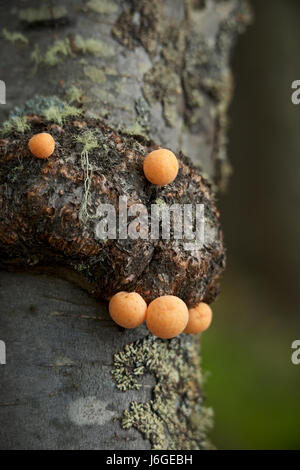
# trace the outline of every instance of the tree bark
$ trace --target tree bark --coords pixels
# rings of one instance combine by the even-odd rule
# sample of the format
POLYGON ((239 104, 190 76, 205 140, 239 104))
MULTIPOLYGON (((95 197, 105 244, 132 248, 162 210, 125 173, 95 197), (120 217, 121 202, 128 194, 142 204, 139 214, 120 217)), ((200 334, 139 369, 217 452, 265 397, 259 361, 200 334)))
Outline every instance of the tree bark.
MULTIPOLYGON (((0 117, 3 121, 16 105, 15 115, 42 115, 45 107, 58 106, 62 101, 81 106, 87 118, 99 118, 114 129, 141 140, 143 136, 159 145, 187 155, 216 186, 224 187, 229 170, 226 154, 227 111, 232 88, 229 60, 236 35, 250 19, 247 2, 243 0, 146 0, 122 2, 103 0, 83 2, 66 0, 59 2, 25 2, 11 1, 9 10, 2 2, 0 12, 2 34, 0 56, 0 79, 5 81, 7 89, 7 105, 0 108, 0 117)), ((106 302, 92 297, 62 270, 33 271, 23 262, 23 272, 14 272, 5 265, 0 282, 0 339, 6 342, 7 354, 6 365, 0 365, 0 449, 195 449, 210 448, 207 433, 211 420, 210 411, 204 407, 199 360, 199 340, 184 334, 169 342, 150 337, 144 326, 136 330, 123 331, 109 320, 106 302)), ((18 193, 18 180, 14 179, 8 188, 18 193)))

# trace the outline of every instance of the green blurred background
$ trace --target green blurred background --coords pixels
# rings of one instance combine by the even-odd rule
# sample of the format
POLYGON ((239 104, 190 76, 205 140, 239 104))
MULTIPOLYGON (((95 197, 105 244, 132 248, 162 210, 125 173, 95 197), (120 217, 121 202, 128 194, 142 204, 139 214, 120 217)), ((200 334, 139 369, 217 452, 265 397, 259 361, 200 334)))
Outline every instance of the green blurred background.
POLYGON ((299 247, 300 231, 300 105, 296 106, 291 103, 291 83, 300 77, 300 0, 257 0, 252 2, 255 16, 253 23, 239 40, 233 59, 236 88, 231 110, 229 155, 234 171, 227 194, 219 200, 228 252, 228 267, 222 281, 222 293, 214 305, 214 322, 209 331, 202 335, 203 366, 207 372, 206 393, 215 413, 215 427, 211 437, 218 449, 300 449, 300 367, 291 363, 291 342, 300 338, 300 265, 299 247))

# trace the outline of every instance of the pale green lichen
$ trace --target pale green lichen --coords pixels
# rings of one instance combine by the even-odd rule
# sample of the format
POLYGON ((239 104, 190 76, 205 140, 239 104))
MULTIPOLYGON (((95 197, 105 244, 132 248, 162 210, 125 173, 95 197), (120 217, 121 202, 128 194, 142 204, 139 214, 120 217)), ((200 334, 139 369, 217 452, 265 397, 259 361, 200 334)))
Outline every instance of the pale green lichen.
POLYGON ((82 144, 82 152, 87 153, 94 149, 98 147, 98 141, 96 136, 93 132, 93 131, 89 129, 87 130, 86 130, 75 138, 76 142, 82 144))
POLYGON ((52 106, 58 107, 62 110, 65 105, 64 101, 63 101, 56 96, 45 96, 35 95, 34 97, 26 101, 22 106, 18 106, 13 109, 10 114, 10 117, 21 117, 25 115, 35 114, 36 115, 42 115, 45 109, 47 109, 52 106))
POLYGON ((92 38, 84 38, 80 35, 76 35, 73 40, 70 38, 63 38, 55 40, 47 49, 45 53, 43 53, 37 44, 31 54, 31 60, 35 65, 35 70, 39 65, 44 64, 50 66, 58 65, 62 61, 64 57, 75 57, 76 54, 82 54, 84 55, 89 54, 98 57, 100 56, 107 57, 111 56, 114 52, 113 48, 107 44, 99 40, 92 38))
POLYGON ((65 104, 65 105, 62 111, 62 119, 63 121, 68 119, 72 117, 73 118, 79 117, 82 115, 83 111, 80 109, 74 106, 68 105, 70 104, 65 104))
POLYGON ((83 90, 74 85, 71 85, 70 88, 67 89, 66 92, 67 99, 69 103, 80 103, 82 102, 84 93, 83 90))
POLYGON ((44 5, 38 8, 27 8, 18 10, 19 19, 28 23, 40 22, 52 20, 57 20, 62 18, 67 15, 67 11, 66 7, 62 6, 57 6, 52 8, 46 5, 44 5))
POLYGON ((30 57, 31 63, 32 61, 34 65, 33 70, 33 74, 36 73, 37 70, 39 66, 43 61, 43 57, 42 53, 38 44, 37 43, 34 47, 32 52, 31 53, 30 57))
POLYGON ((159 206, 162 206, 166 204, 164 200, 160 198, 159 198, 155 200, 155 204, 159 206))
POLYGON ((43 59, 43 62, 48 65, 51 66, 57 65, 60 61, 61 63, 62 58, 72 54, 72 52, 69 41, 68 39, 59 39, 61 40, 56 40, 47 50, 43 59))
POLYGON ((2 34, 5 40, 6 39, 8 41, 13 43, 14 44, 17 42, 23 42, 24 44, 28 44, 28 38, 23 34, 19 32, 15 31, 8 31, 5 27, 2 31, 2 34))
POLYGON ((72 117, 78 117, 82 114, 82 110, 70 105, 66 104, 65 103, 63 107, 57 106, 50 106, 50 107, 43 110, 42 114, 45 118, 47 121, 51 121, 60 125, 63 125, 64 121, 72 117))
POLYGON ((151 443, 153 449, 185 450, 212 448, 207 439, 207 433, 212 424, 212 410, 203 406, 202 383, 197 346, 193 339, 185 335, 169 341, 160 340, 151 336, 125 346, 124 350, 114 355, 114 368, 112 372, 117 388, 123 391, 142 388, 141 377, 145 374, 152 374, 157 382, 152 391, 152 398, 149 402, 143 403, 132 402, 121 418, 121 425, 125 430, 133 427, 140 431, 151 443))
POLYGON ((92 38, 84 38, 80 35, 76 35, 74 39, 74 43, 76 47, 83 54, 91 54, 97 56, 109 57, 109 56, 113 55, 114 51, 112 47, 100 40, 92 38))
POLYGON ((82 222, 85 223, 91 218, 88 212, 87 208, 90 201, 90 193, 91 183, 94 167, 90 164, 89 157, 89 152, 95 149, 99 146, 97 138, 91 129, 84 131, 81 135, 76 136, 75 140, 82 145, 81 158, 81 164, 84 174, 84 192, 79 213, 79 217, 82 222))
POLYGON ((148 137, 147 133, 146 133, 144 128, 140 123, 136 122, 130 126, 124 128, 123 131, 125 133, 132 136, 137 135, 148 137))
POLYGON ((30 56, 31 60, 34 64, 34 72, 41 64, 45 64, 49 66, 54 66, 60 63, 63 57, 70 55, 72 55, 72 51, 68 39, 62 39, 55 41, 52 45, 48 47, 45 53, 43 54, 38 44, 36 44, 30 56))
POLYGON ((1 131, 1 135, 5 136, 11 133, 16 132, 22 133, 22 134, 27 131, 30 130, 31 127, 27 120, 26 116, 14 116, 16 117, 12 117, 8 120, 3 123, 1 131))
POLYGON ((96 13, 101 14, 110 14, 115 13, 118 9, 118 7, 113 1, 109 0, 89 0, 86 6, 91 10, 96 13))
POLYGON ((84 73, 89 79, 95 83, 100 84, 102 84, 106 82, 106 75, 104 71, 101 68, 91 65, 89 66, 84 67, 84 73))
POLYGON ((15 107, 10 113, 8 121, 4 122, 2 130, 2 134, 8 134, 14 131, 23 133, 31 128, 30 124, 27 119, 27 115, 35 114, 43 117, 48 121, 53 122, 60 125, 64 124, 67 119, 80 117, 82 114, 82 110, 65 102, 54 96, 45 97, 37 95, 33 99, 29 100, 23 105, 19 107, 15 107))

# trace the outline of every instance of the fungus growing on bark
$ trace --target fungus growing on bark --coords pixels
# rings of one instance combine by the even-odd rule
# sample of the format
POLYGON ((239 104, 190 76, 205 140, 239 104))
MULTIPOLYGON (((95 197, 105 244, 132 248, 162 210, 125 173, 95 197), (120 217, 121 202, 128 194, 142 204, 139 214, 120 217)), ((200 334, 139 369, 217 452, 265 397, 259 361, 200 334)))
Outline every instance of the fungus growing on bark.
POLYGON ((152 334, 162 339, 169 339, 174 337, 183 332, 188 322, 189 315, 187 306, 180 298, 170 295, 165 295, 153 300, 148 307, 146 317, 146 323, 147 327, 152 334))
POLYGON ((127 292, 119 292, 112 297, 109 304, 109 311, 112 319, 119 325, 125 328, 134 328, 140 325, 144 322, 146 316, 147 304, 140 295, 134 292, 129 293, 127 292))
POLYGON ((192 334, 196 334, 204 331, 208 329, 211 323, 212 319, 212 310, 209 305, 201 301, 197 306, 189 310, 189 318, 188 323, 184 331, 185 333, 192 334))
MULTIPOLYGON (((201 301, 212 303, 218 292, 217 279, 224 268, 225 256, 218 212, 210 185, 201 174, 182 153, 178 153, 179 172, 172 185, 160 187, 148 184, 142 171, 144 156, 156 149, 158 145, 142 137, 138 138, 121 132, 108 126, 101 121, 82 116, 82 129, 70 118, 66 118, 62 132, 55 132, 52 125, 40 113, 31 117, 29 126, 6 128, 6 137, 0 146, 0 256, 0 265, 5 268, 9 266, 39 270, 54 267, 55 271, 79 284, 97 298, 108 299, 118 291, 138 292, 147 303, 163 295, 175 295, 184 301, 189 309, 201 301), (97 209, 102 203, 112 205, 118 214, 120 196, 127 198, 127 210, 134 204, 143 204, 150 215, 152 204, 159 200, 170 206, 174 204, 203 204, 205 208, 205 243, 201 249, 190 251, 185 249, 185 240, 174 239, 172 231, 168 240, 157 238, 122 238, 117 231, 117 238, 97 238, 97 209), (54 134, 57 150, 49 160, 28 159, 27 144, 32 135, 46 132, 54 134), (19 185, 14 184, 17 178, 19 185)), ((43 102, 41 111, 46 108, 43 102)))
POLYGON ((35 157, 42 159, 46 159, 50 157, 53 153, 55 148, 55 142, 53 138, 49 133, 43 132, 44 133, 39 133, 34 135, 29 141, 28 145, 31 152, 35 157))
POLYGON ((153 184, 160 186, 164 186, 172 182, 176 178, 179 168, 178 161, 174 153, 167 149, 160 148, 153 151, 147 155, 144 161, 143 167, 144 173, 148 181, 149 181, 153 184))

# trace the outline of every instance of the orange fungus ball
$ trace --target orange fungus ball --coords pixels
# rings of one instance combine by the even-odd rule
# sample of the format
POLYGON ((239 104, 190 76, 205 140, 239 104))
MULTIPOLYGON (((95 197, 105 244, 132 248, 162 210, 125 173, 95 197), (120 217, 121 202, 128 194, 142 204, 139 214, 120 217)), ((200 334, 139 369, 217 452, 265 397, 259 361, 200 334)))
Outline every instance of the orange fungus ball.
POLYGON ((174 153, 167 149, 160 148, 153 151, 146 156, 143 167, 144 173, 147 180, 156 185, 162 186, 166 185, 170 183, 176 178, 178 171, 179 166, 178 161, 174 153))
POLYGON ((146 319, 146 324, 150 332, 159 338, 166 339, 172 338, 183 332, 188 322, 189 315, 187 306, 180 298, 170 295, 166 295, 157 298, 150 303, 147 310, 146 319))
POLYGON ((187 326, 184 331, 185 333, 192 334, 196 334, 205 331, 210 326, 212 319, 212 311, 209 305, 201 301, 195 308, 189 309, 189 320, 187 326))
POLYGON ((127 293, 129 292, 119 292, 112 297, 109 303, 109 310, 111 318, 119 325, 125 328, 134 328, 140 325, 144 322, 146 316, 147 304, 139 294, 135 292, 127 293))
POLYGON ((34 156, 41 159, 45 159, 49 157, 53 154, 55 147, 55 142, 53 138, 49 133, 43 132, 44 133, 35 134, 29 141, 28 145, 31 152, 34 156))

